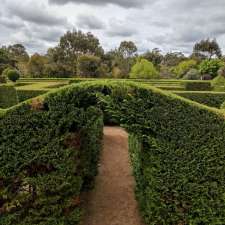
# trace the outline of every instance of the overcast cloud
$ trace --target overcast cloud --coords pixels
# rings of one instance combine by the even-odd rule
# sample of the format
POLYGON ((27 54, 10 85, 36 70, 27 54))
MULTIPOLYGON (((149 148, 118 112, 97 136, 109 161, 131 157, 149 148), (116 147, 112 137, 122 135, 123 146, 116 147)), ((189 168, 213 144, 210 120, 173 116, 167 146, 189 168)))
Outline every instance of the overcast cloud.
POLYGON ((17 43, 23 43, 30 53, 38 52, 45 53, 49 47, 55 46, 58 42, 60 37, 68 30, 76 29, 80 29, 85 32, 90 31, 99 38, 101 43, 106 50, 108 50, 118 47, 119 43, 124 40, 130 40, 135 42, 141 52, 157 47, 164 52, 171 51, 182 51, 187 54, 191 53, 194 43, 204 38, 216 38, 225 54, 225 0, 219 0, 215 1, 209 0, 117 0, 22 0, 1 0, 0 17, 0 45, 5 45, 17 43))

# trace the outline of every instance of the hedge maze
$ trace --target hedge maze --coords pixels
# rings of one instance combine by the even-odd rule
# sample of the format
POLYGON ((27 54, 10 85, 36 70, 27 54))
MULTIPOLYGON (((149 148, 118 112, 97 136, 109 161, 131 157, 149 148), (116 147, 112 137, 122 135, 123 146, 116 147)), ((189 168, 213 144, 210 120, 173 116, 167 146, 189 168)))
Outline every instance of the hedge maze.
MULTIPOLYGON (((38 224, 43 225, 66 225, 78 224, 80 218, 82 205, 79 197, 83 191, 92 187, 94 178, 97 173, 97 167, 101 145, 103 125, 111 123, 122 125, 130 134, 129 142, 130 152, 136 184, 136 194, 140 210, 147 225, 171 225, 215 225, 224 224, 225 218, 225 115, 223 111, 187 99, 167 91, 152 87, 159 85, 140 82, 116 81, 96 81, 82 82, 73 80, 69 82, 74 84, 53 90, 43 95, 16 105, 8 109, 0 110, 0 224, 11 225, 15 224, 22 225, 38 224)), ((202 96, 205 92, 192 93, 188 97, 184 91, 178 94, 209 105, 216 106, 223 102, 224 94, 216 93, 208 98, 220 99, 214 104, 213 100, 203 101, 202 96)), ((174 86, 182 86, 175 82, 174 86)), ((160 83, 161 87, 168 85, 160 83)))

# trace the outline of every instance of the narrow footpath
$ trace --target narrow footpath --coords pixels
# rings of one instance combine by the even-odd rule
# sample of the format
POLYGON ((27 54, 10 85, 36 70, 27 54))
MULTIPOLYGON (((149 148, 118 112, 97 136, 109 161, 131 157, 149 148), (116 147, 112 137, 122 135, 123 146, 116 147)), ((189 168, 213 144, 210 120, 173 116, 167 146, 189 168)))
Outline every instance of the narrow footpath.
POLYGON ((86 204, 85 206, 86 210, 83 220, 82 225, 142 225, 140 215, 139 215, 137 203, 135 199, 134 188, 135 182, 132 173, 132 169, 130 163, 128 149, 128 135, 122 128, 116 127, 104 127, 104 145, 100 162, 99 173, 96 179, 95 189, 88 194, 86 204))

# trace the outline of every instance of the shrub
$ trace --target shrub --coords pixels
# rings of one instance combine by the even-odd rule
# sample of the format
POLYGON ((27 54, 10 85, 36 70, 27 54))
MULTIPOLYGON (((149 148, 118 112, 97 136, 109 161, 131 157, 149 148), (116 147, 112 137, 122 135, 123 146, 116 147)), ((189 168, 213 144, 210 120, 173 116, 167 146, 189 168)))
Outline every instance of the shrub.
POLYGON ((5 76, 1 75, 0 78, 0 85, 2 83, 6 83, 7 81, 5 76))
POLYGON ((20 77, 20 75, 19 71, 10 69, 10 70, 7 71, 7 75, 8 79, 12 81, 12 82, 16 82, 20 77))
POLYGON ((212 84, 215 91, 224 91, 225 89, 225 77, 222 75, 218 75, 217 77, 212 80, 212 84))
POLYGON ((203 61, 202 61, 200 65, 199 64, 199 69, 200 73, 204 75, 204 74, 208 74, 212 76, 212 78, 216 77, 219 69, 224 66, 224 62, 219 59, 210 59, 212 60, 207 59, 203 61))
POLYGON ((221 104, 225 101, 225 93, 219 92, 206 92, 196 91, 192 92, 188 91, 174 91, 173 93, 177 94, 178 95, 191 100, 199 103, 202 104, 212 107, 220 108, 221 104))
POLYGON ((198 81, 200 82, 186 82, 185 85, 185 90, 190 91, 207 91, 212 90, 212 87, 210 82, 204 82, 198 81))
POLYGON ((174 72, 177 76, 178 78, 182 78, 189 70, 196 67, 197 63, 195 60, 191 59, 192 60, 186 60, 181 62, 175 67, 173 71, 174 71, 174 72))
POLYGON ((225 77, 225 66, 221 67, 218 71, 218 75, 221 76, 225 77))
POLYGON ((152 63, 145 59, 139 59, 136 64, 132 67, 130 74, 130 78, 149 79, 155 79, 159 78, 159 74, 152 63))
POLYGON ((81 55, 78 60, 77 71, 77 75, 80 77, 99 77, 101 76, 100 71, 100 65, 101 61, 99 57, 91 55, 81 55))
POLYGON ((201 79, 201 75, 199 71, 196 69, 190 69, 183 78, 185 80, 200 80, 201 79))
POLYGON ((15 88, 11 85, 0 85, 0 108, 7 108, 17 104, 18 102, 17 92, 15 88))

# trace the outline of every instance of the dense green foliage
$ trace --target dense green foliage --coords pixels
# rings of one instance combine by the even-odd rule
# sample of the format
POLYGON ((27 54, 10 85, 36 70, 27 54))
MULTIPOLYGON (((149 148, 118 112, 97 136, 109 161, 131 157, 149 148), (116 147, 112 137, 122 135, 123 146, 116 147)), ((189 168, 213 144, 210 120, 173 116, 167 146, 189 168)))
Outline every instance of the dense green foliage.
POLYGON ((195 60, 191 59, 190 60, 186 60, 181 62, 174 68, 174 72, 177 76, 179 78, 183 78, 184 75, 191 69, 195 68, 197 64, 197 62, 195 60))
POLYGON ((212 85, 215 91, 225 91, 225 77, 223 75, 219 75, 213 79, 211 83, 212 83, 212 85))
POLYGON ((145 59, 139 59, 136 64, 132 67, 130 74, 130 78, 145 79, 155 79, 159 78, 159 75, 153 64, 145 59))
POLYGON ((185 85, 185 89, 188 91, 208 91, 212 90, 212 87, 210 82, 199 82, 195 81, 197 82, 187 82, 183 85, 185 85))
POLYGON ((225 135, 225 125, 224 114, 218 110, 213 109, 146 85, 129 82, 106 82, 85 82, 67 87, 47 95, 44 99, 36 100, 17 106, 6 113, 0 121, 0 155, 0 160, 5 162, 0 166, 1 188, 0 202, 7 206, 2 217, 0 217, 0 223, 12 225, 15 220, 20 225, 36 224, 47 225, 76 224, 79 216, 76 205, 71 204, 71 199, 77 203, 77 199, 84 184, 96 174, 96 168, 102 123, 100 107, 104 113, 105 122, 112 122, 123 125, 131 135, 130 144, 131 156, 134 167, 134 173, 137 183, 136 192, 142 213, 147 224, 166 224, 177 225, 181 224, 200 225, 214 225, 223 224, 225 217, 225 176, 225 153, 224 149, 225 135))
POLYGON ((101 146, 102 126, 102 113, 97 108, 88 106, 79 90, 71 92, 64 90, 54 94, 47 95, 44 100, 42 98, 33 100, 15 107, 7 112, 0 120, 0 158, 1 162, 0 169, 0 207, 1 211, 0 224, 9 225, 29 225, 33 224, 46 225, 73 225, 78 223, 80 219, 80 194, 83 189, 92 186, 93 179, 97 172, 97 166, 99 151, 101 146))
POLYGON ((77 75, 80 77, 94 77, 92 78, 100 77, 101 75, 100 71, 100 67, 101 59, 99 57, 91 55, 83 55, 78 58, 77 69, 77 75))
POLYGON ((201 74, 207 74, 211 75, 212 78, 215 78, 217 75, 219 69, 224 66, 224 62, 219 59, 210 59, 212 60, 207 59, 203 61, 202 61, 199 66, 199 70, 201 74))
POLYGON ((201 75, 199 71, 196 69, 190 69, 185 75, 183 78, 185 80, 200 80, 201 79, 201 75))
POLYGON ((187 98, 191 100, 199 103, 202 104, 212 107, 220 108, 221 104, 225 101, 225 93, 223 92, 206 92, 196 91, 192 92, 184 91, 175 91, 174 93, 185 98, 187 98))
POLYGON ((15 82, 20 78, 20 74, 19 71, 18 71, 14 69, 9 69, 7 72, 7 76, 10 81, 15 82))
POLYGON ((0 108, 7 108, 17 104, 18 102, 17 92, 15 88, 11 85, 0 85, 0 108))

